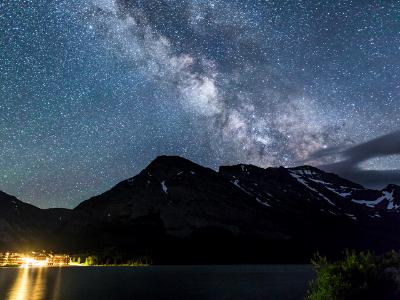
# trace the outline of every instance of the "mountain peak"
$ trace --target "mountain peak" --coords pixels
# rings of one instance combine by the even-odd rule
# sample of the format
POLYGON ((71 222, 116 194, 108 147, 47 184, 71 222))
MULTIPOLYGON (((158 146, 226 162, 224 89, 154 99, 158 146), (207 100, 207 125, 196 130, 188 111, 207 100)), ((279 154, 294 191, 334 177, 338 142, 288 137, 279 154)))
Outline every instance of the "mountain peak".
POLYGON ((382 190, 387 190, 385 191, 392 190, 400 190, 400 186, 395 184, 389 184, 382 190))
POLYGON ((2 191, 0 191, 0 204, 9 205, 7 204, 14 203, 23 203, 19 200, 14 196, 8 194, 2 191))
POLYGON ((179 156, 169 156, 163 155, 155 158, 142 172, 156 172, 161 171, 165 172, 174 171, 172 172, 180 171, 184 171, 198 169, 203 169, 205 168, 189 160, 179 156))
POLYGON ((325 172, 315 167, 308 165, 302 165, 304 166, 299 166, 291 168, 286 168, 289 170, 297 172, 301 172, 305 174, 320 174, 325 172))
POLYGON ((197 174, 201 174, 209 176, 217 172, 208 168, 202 166, 182 157, 178 156, 171 156, 163 155, 157 157, 144 169, 137 175, 127 180, 128 184, 129 183, 135 182, 139 177, 146 181, 155 179, 161 182, 174 177, 183 175, 188 174, 193 175, 197 174))
POLYGON ((174 162, 184 161, 187 162, 191 162, 191 161, 183 157, 176 155, 160 155, 153 159, 151 163, 157 163, 174 162))
POLYGON ((15 198, 15 197, 8 194, 0 190, 0 199, 7 198, 15 198))

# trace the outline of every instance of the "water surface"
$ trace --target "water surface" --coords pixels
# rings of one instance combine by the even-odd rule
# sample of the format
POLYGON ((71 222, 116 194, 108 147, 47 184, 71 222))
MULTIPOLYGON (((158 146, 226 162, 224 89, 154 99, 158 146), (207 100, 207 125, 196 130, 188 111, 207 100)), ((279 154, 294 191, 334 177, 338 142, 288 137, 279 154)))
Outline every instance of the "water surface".
POLYGON ((85 299, 83 300, 120 299, 162 299, 187 299, 194 300, 198 299, 221 300, 256 300, 303 299, 308 283, 314 276, 311 266, 307 265, 248 265, 244 266, 162 266, 140 267, 74 267, 52 268, 0 268, 0 299, 15 300, 56 300, 85 299))

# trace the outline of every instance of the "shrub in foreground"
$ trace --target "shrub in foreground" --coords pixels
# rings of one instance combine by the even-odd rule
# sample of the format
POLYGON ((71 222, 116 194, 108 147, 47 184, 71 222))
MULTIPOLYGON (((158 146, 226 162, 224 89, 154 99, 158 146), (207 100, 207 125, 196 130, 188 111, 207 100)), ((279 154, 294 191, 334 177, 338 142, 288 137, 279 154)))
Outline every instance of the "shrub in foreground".
POLYGON ((343 259, 335 262, 330 262, 324 257, 317 255, 312 261, 317 275, 316 279, 310 284, 310 288, 306 299, 311 300, 334 300, 383 299, 400 299, 399 289, 400 285, 399 279, 400 279, 400 255, 394 251, 378 257, 370 252, 364 252, 358 253, 354 251, 347 251, 343 259))

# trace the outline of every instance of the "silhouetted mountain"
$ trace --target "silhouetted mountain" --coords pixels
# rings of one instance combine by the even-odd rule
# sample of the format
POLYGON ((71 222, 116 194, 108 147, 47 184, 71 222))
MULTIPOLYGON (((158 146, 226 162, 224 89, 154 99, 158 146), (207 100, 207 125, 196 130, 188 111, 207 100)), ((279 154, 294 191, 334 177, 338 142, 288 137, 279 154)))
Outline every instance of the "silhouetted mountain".
POLYGON ((400 199, 400 186, 389 185, 382 191, 367 189, 360 185, 310 166, 291 168, 269 168, 265 169, 250 165, 222 166, 218 172, 201 166, 183 158, 170 156, 162 156, 157 158, 146 168, 136 176, 118 184, 109 191, 85 201, 72 210, 42 210, 4 194, 0 194, 0 232, 6 232, 0 238, 4 246, 32 242, 32 236, 38 236, 36 244, 44 244, 48 247, 74 252, 85 251, 123 251, 141 255, 151 255, 156 262, 167 263, 305 261, 316 251, 336 255, 345 248, 366 249, 381 251, 399 247, 400 199))
POLYGON ((12 196, 0 191, 0 249, 7 250, 19 248, 27 248, 44 246, 47 244, 46 240, 49 234, 53 233, 55 228, 59 227, 70 210, 61 208, 49 209, 40 209, 32 205, 23 202, 12 196))

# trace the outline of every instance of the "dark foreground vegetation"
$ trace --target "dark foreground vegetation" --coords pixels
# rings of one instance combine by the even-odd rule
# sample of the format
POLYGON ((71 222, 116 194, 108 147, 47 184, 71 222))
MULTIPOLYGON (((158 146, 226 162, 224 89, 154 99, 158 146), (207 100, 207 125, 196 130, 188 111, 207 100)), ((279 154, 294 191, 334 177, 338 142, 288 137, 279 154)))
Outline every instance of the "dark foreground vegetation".
POLYGON ((318 255, 314 258, 313 262, 317 275, 316 279, 312 282, 306 299, 311 300, 362 300, 370 299, 389 300, 400 299, 400 257, 399 253, 393 251, 379 256, 369 252, 364 252, 346 251, 344 257, 340 260, 333 262, 328 261, 326 258, 318 255))

